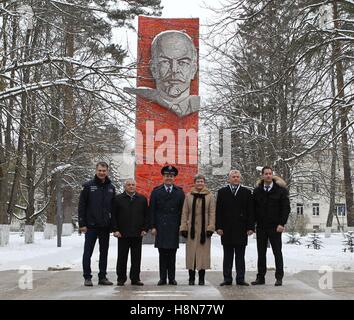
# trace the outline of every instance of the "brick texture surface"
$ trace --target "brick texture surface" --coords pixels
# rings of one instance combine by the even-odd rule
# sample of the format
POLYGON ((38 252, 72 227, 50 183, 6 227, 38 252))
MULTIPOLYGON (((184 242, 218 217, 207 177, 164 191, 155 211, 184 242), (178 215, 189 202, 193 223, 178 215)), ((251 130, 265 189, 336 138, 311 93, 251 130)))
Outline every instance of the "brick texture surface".
MULTIPOLYGON (((179 149, 184 146, 182 142, 178 148, 178 129, 186 129, 184 130, 194 129, 198 133, 198 113, 196 112, 184 117, 179 117, 175 114, 167 109, 145 99, 138 97, 137 100, 136 123, 136 129, 142 133, 142 139, 137 137, 136 152, 138 161, 135 167, 135 176, 137 184, 137 191, 149 197, 153 188, 162 182, 160 171, 163 165, 168 164, 174 165, 179 169, 179 174, 176 179, 176 184, 182 187, 187 193, 193 184, 193 176, 198 172, 198 156, 197 152, 189 153, 191 145, 196 152, 198 143, 197 139, 187 139, 187 144, 184 149, 186 157, 185 162, 183 154, 179 154, 179 149), (154 146, 152 150, 149 140, 156 140, 156 132, 161 129, 173 130, 175 140, 167 141, 166 137, 161 141, 154 141, 154 146), (166 163, 159 163, 152 156, 162 150, 164 146, 170 146, 169 151, 174 151, 174 157, 172 152, 161 152, 166 163), (148 133, 146 129, 146 121, 153 121, 153 134, 148 133)), ((158 33, 168 30, 177 30, 186 32, 192 39, 198 51, 199 45, 199 19, 169 19, 155 18, 140 16, 138 23, 138 59, 137 86, 141 86, 155 88, 155 82, 152 76, 149 68, 149 64, 151 57, 151 43, 153 39, 158 33)), ((198 95, 199 79, 198 71, 195 77, 191 84, 191 95, 198 95)))

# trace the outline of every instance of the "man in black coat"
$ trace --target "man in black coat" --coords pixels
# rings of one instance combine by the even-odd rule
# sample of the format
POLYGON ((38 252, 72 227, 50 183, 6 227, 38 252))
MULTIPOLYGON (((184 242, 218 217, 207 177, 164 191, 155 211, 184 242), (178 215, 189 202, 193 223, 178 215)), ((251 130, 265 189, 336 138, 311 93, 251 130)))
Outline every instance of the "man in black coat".
POLYGON ((100 254, 99 259, 99 280, 98 284, 103 285, 110 285, 114 284, 106 279, 107 260, 110 232, 111 220, 112 204, 115 193, 115 188, 108 177, 108 164, 104 162, 99 162, 96 166, 96 173, 94 178, 83 185, 83 189, 80 194, 78 212, 80 232, 85 233, 85 239, 83 259, 84 283, 85 286, 92 286, 91 261, 91 257, 98 237, 100 254))
POLYGON ((216 228, 217 232, 221 237, 221 242, 223 246, 224 253, 223 270, 224 281, 219 285, 232 285, 233 277, 232 279, 233 260, 235 255, 236 273, 236 284, 246 286, 250 285, 245 280, 245 251, 248 241, 248 236, 254 233, 254 215, 251 191, 240 184, 241 174, 239 170, 231 170, 229 174, 229 185, 218 190, 216 206, 216 228))
POLYGON ((118 238, 118 245, 117 274, 117 285, 123 286, 127 279, 126 270, 127 272, 127 262, 129 250, 131 251, 131 261, 130 276, 131 284, 142 286, 143 284, 140 279, 141 254, 142 248, 142 237, 147 233, 149 225, 148 218, 148 205, 147 200, 143 195, 136 193, 136 182, 132 179, 127 179, 124 184, 125 190, 123 193, 116 196, 113 202, 112 221, 112 229, 114 236, 118 238))
POLYGON ((275 285, 281 287, 284 274, 283 266, 282 245, 281 235, 285 228, 284 227, 287 222, 290 211, 290 204, 288 192, 286 188, 286 183, 279 177, 273 176, 273 171, 271 167, 265 166, 262 170, 262 180, 258 182, 258 186, 254 190, 253 195, 255 211, 257 240, 258 262, 258 270, 257 279, 251 285, 260 285, 265 284, 265 275, 267 270, 266 263, 266 255, 268 240, 270 242, 275 259, 276 270, 275 275, 276 280, 275 285))
POLYGON ((174 184, 174 180, 178 173, 178 170, 172 166, 166 166, 162 168, 161 173, 163 176, 163 184, 155 188, 152 192, 150 198, 150 208, 152 233, 155 237, 155 246, 159 251, 159 263, 160 279, 157 285, 166 285, 168 276, 170 286, 171 285, 177 285, 175 278, 175 273, 176 253, 179 246, 179 228, 185 195, 182 189, 174 184))

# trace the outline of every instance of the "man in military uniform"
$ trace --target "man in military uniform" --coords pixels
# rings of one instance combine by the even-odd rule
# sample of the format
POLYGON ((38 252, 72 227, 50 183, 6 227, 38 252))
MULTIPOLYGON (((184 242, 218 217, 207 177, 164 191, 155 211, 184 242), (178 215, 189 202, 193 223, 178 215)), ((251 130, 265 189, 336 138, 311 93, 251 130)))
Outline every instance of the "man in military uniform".
POLYGON ((155 246, 159 251, 159 265, 160 279, 157 285, 163 285, 167 284, 167 275, 170 285, 177 285, 175 278, 175 271, 176 253, 179 246, 179 228, 181 220, 181 215, 185 196, 182 189, 174 184, 175 177, 177 176, 178 172, 177 168, 170 166, 166 166, 162 168, 161 173, 163 176, 163 184, 154 188, 151 194, 150 201, 151 225, 152 233, 155 237, 155 246))

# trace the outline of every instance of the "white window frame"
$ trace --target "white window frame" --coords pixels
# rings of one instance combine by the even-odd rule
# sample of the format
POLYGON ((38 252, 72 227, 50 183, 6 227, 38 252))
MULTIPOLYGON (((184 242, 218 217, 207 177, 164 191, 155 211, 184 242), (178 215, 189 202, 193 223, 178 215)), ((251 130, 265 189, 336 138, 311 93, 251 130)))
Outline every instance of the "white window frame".
POLYGON ((296 206, 296 211, 297 215, 304 215, 304 204, 302 203, 297 203, 296 206))
POLYGON ((346 205, 342 203, 339 203, 335 204, 335 206, 336 212, 338 217, 345 217, 346 215, 346 205), (345 209, 343 210, 339 210, 341 211, 337 210, 341 208, 341 209, 345 209))
POLYGON ((313 203, 312 206, 312 214, 314 217, 318 217, 320 214, 320 204, 318 203, 313 203))

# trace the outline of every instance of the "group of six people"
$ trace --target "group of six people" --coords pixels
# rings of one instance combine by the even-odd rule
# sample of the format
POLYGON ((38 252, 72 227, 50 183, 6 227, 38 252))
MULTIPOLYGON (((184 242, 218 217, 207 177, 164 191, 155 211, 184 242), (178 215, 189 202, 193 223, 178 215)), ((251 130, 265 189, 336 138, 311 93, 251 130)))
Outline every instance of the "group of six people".
POLYGON ((189 272, 189 285, 195 285, 196 271, 198 271, 198 285, 205 285, 205 270, 210 269, 211 251, 211 238, 215 231, 220 236, 223 247, 223 281, 220 286, 231 285, 233 281, 232 272, 234 258, 236 267, 236 284, 246 286, 250 285, 245 281, 245 251, 249 236, 256 232, 258 259, 258 274, 252 285, 265 284, 267 246, 269 241, 275 258, 275 286, 281 286, 284 274, 281 237, 290 212, 290 204, 286 183, 280 177, 273 175, 272 167, 266 166, 262 168, 262 175, 253 191, 241 184, 241 173, 237 170, 230 170, 227 185, 217 191, 216 201, 211 191, 206 186, 206 177, 199 174, 194 177, 194 186, 186 195, 181 187, 174 184, 175 178, 179 173, 175 166, 164 166, 161 170, 162 184, 153 189, 149 202, 146 197, 136 192, 136 184, 134 179, 127 179, 124 184, 124 192, 117 195, 114 186, 108 177, 108 164, 100 161, 96 166, 96 173, 93 179, 84 184, 80 195, 78 212, 80 232, 85 233, 85 239, 83 259, 83 273, 85 286, 92 286, 91 258, 97 238, 99 242, 99 285, 113 285, 107 278, 107 261, 110 232, 118 239, 117 285, 123 286, 127 280, 127 261, 130 250, 131 256, 130 280, 132 285, 143 285, 140 276, 142 249, 142 239, 150 230, 155 239, 155 245, 159 253, 159 285, 177 285, 175 277, 176 256, 180 235, 186 239, 186 268, 189 272))

